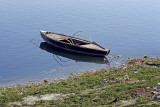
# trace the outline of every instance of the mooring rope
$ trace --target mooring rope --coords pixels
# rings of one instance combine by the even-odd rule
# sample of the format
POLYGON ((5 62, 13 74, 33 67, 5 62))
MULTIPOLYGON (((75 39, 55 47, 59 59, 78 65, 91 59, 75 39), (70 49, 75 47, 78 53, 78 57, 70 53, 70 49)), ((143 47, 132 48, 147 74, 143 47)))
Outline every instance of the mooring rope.
POLYGON ((73 63, 73 60, 62 61, 62 59, 58 57, 58 56, 53 54, 53 57, 58 64, 62 66, 68 66, 68 65, 71 65, 73 63), (57 57, 61 62, 68 62, 71 61, 71 63, 70 64, 64 65, 60 63, 56 58, 57 57), (56 56, 56 57, 55 56, 56 56))
POLYGON ((37 36, 30 40, 29 42, 30 42, 37 47, 40 47, 34 43, 33 40, 37 38, 38 37, 40 36, 38 34, 37 36))
POLYGON ((31 43, 33 40, 39 36, 39 35, 30 40, 31 43))

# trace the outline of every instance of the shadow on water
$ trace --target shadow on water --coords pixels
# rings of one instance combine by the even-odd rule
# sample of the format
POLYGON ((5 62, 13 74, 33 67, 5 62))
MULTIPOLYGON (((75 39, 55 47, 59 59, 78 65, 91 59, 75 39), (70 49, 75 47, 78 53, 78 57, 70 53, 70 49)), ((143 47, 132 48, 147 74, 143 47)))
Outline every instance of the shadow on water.
POLYGON ((53 54, 54 58, 58 64, 59 63, 61 66, 62 64, 61 65, 60 61, 64 63, 69 61, 72 60, 76 61, 77 62, 87 62, 101 64, 105 64, 109 65, 109 62, 107 58, 105 57, 97 57, 85 55, 75 53, 64 50, 51 45, 46 42, 41 42, 40 47, 41 49, 53 54), (60 57, 59 59, 59 56, 69 59, 67 61, 63 61, 60 57))

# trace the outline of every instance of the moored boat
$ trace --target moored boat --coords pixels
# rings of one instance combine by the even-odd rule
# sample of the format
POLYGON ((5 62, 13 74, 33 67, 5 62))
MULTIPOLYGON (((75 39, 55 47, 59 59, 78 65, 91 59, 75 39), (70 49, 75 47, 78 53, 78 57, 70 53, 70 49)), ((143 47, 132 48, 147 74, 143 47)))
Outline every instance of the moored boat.
POLYGON ((77 53, 82 54, 93 56, 104 56, 109 54, 110 52, 110 50, 108 49, 106 49, 101 46, 95 42, 90 41, 81 39, 73 36, 68 36, 64 34, 60 34, 46 31, 42 31, 41 29, 40 34, 41 32, 41 36, 44 40, 45 41, 50 44, 54 46, 68 51, 77 53))

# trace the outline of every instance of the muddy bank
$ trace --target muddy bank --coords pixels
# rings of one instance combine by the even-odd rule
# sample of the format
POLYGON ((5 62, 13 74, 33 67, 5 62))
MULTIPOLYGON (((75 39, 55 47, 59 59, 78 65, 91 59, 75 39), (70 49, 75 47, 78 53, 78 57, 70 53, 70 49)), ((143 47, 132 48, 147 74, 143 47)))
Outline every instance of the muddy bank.
POLYGON ((134 58, 136 59, 129 58, 127 61, 123 62, 121 66, 102 69, 83 73, 74 75, 73 73, 69 78, 65 79, 49 80, 44 80, 44 82, 36 83, 31 83, 26 85, 22 85, 8 88, 0 88, 0 105, 3 106, 61 106, 132 106, 143 106, 147 105, 160 106, 160 68, 159 66, 160 62, 160 58, 149 57, 151 58, 145 57, 147 58, 134 58))

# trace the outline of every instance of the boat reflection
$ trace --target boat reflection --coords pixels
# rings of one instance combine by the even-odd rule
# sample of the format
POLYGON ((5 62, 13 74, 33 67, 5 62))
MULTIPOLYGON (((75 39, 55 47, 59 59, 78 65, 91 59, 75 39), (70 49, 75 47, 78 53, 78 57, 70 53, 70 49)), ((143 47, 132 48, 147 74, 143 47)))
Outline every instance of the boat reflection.
POLYGON ((67 58, 71 60, 75 60, 77 62, 88 62, 92 63, 105 64, 109 65, 109 62, 107 58, 105 57, 97 57, 85 55, 75 53, 64 50, 51 45, 46 42, 41 42, 40 47, 41 49, 53 54, 53 55, 60 56, 67 58))

